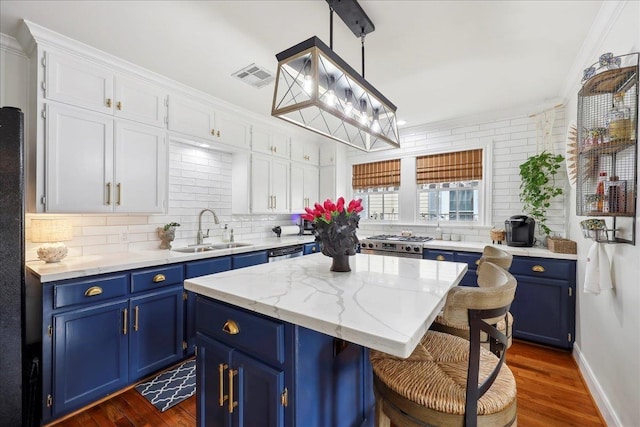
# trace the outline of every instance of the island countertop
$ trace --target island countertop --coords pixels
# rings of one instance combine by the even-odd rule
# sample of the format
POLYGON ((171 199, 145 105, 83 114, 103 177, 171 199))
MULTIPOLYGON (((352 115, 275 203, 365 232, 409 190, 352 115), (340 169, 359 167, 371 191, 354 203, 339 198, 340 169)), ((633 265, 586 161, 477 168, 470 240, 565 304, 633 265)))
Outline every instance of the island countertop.
POLYGON ((302 257, 189 279, 184 282, 185 289, 207 297, 314 330, 364 346, 404 358, 410 355, 443 306, 447 292, 459 283, 467 270, 467 264, 438 261, 360 254, 350 257, 351 273, 330 272, 331 259, 321 254, 302 257))

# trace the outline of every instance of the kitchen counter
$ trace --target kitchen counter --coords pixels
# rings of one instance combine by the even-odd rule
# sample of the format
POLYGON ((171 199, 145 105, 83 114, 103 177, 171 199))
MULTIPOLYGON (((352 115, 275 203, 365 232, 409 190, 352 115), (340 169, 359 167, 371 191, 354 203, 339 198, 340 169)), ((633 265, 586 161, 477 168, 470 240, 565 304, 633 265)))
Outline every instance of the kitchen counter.
POLYGON ((329 270, 331 260, 320 253, 303 257, 185 280, 185 289, 221 301, 367 347, 405 358, 410 355, 443 306, 448 290, 457 285, 467 271, 467 264, 360 254, 350 257, 351 273, 336 273, 329 270))
POLYGON ((41 283, 88 276, 139 268, 149 267, 182 262, 250 252, 312 242, 315 240, 314 236, 306 235, 304 236, 290 236, 266 238, 258 241, 252 241, 250 246, 246 246, 234 248, 195 253, 183 253, 170 250, 154 250, 95 255, 89 255, 76 257, 68 256, 58 263, 46 263, 40 260, 28 261, 26 265, 27 269, 40 279, 41 283))
POLYGON ((424 249, 452 250, 457 251, 482 252, 484 247, 488 245, 498 248, 517 256, 521 256, 545 258, 565 259, 576 260, 577 254, 554 253, 545 248, 531 247, 514 247, 503 244, 495 244, 479 242, 448 241, 440 240, 432 240, 424 243, 424 249))

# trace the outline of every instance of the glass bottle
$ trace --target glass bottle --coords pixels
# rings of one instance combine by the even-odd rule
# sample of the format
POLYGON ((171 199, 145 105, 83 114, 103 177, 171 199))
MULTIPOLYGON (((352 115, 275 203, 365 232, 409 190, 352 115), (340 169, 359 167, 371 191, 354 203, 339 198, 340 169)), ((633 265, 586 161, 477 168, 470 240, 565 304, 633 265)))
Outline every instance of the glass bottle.
POLYGON ((230 242, 230 233, 228 228, 228 224, 225 224, 223 232, 222 240, 226 243, 230 242))
POLYGON ((604 200, 605 196, 604 189, 604 183, 607 179, 607 173, 603 171, 599 173, 599 178, 597 183, 596 192, 597 197, 596 208, 596 212, 603 212, 604 208, 604 200))
POLYGON ((629 107, 625 106, 624 101, 625 92, 620 92, 613 94, 613 105, 607 117, 609 138, 611 142, 621 141, 629 140, 631 132, 630 110, 629 107))

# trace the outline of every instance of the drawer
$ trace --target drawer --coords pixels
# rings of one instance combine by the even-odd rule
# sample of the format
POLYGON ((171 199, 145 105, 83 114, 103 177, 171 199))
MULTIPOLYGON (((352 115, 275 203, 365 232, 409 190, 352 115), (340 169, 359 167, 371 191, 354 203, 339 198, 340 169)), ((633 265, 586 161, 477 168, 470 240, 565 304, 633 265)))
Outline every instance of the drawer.
POLYGON ((231 257, 229 256, 222 257, 198 261, 190 262, 186 264, 186 278, 192 278, 225 271, 231 270, 231 257))
POLYGON ((127 284, 128 275, 124 275, 108 276, 100 278, 95 278, 64 284, 54 285, 54 309, 80 304, 94 303, 99 302, 113 298, 125 296, 127 292, 127 284))
POLYGON ((476 271, 479 260, 483 253, 461 252, 457 252, 456 255, 456 262, 463 262, 468 264, 468 269, 476 271))
POLYGON ((423 252, 423 258, 426 259, 442 261, 454 261, 454 251, 450 251, 434 250, 430 249, 423 252))
POLYGON ((156 289, 163 287, 182 283, 184 279, 183 269, 183 265, 179 264, 174 266, 137 271, 131 274, 131 293, 156 289))
POLYGON ((280 364, 284 363, 284 357, 285 327, 284 323, 276 320, 213 300, 198 296, 196 304, 196 330, 219 340, 232 347, 240 349, 262 360, 266 359, 280 364), (237 330, 233 330, 233 326, 237 326, 237 330))
POLYGON ((514 275, 524 275, 534 277, 549 278, 567 280, 571 280, 575 273, 575 262, 570 260, 564 260, 540 258, 528 258, 514 257, 510 272, 514 275))

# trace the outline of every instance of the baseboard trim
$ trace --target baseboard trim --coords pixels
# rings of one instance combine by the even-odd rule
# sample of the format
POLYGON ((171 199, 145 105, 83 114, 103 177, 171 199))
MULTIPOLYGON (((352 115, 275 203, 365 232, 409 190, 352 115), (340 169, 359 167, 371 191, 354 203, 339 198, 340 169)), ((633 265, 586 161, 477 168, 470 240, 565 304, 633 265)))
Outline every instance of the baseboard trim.
POLYGON ((577 364, 582 377, 606 425, 610 427, 623 427, 621 422, 610 403, 607 397, 590 367, 587 361, 582 353, 578 344, 574 343, 573 351, 572 354, 577 364))

